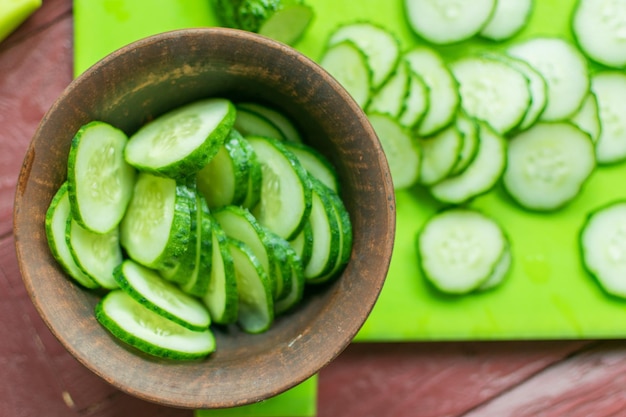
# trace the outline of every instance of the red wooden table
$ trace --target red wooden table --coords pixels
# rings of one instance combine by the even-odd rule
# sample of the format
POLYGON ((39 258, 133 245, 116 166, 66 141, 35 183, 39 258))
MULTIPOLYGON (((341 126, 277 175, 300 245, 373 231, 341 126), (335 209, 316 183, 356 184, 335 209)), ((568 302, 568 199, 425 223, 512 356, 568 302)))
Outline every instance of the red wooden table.
MULTIPOLYGON (((353 344, 319 374, 318 416, 429 417, 458 416, 543 416, 594 417, 626 415, 626 341, 519 341, 512 342, 405 343, 353 344)), ((115 390, 74 360, 51 334, 37 314, 23 286, 17 264, 12 233, 12 204, 17 177, 26 148, 43 114, 72 79, 72 0, 49 0, 15 32, 0 44, 0 417, 41 416, 52 417, 91 416, 192 416, 192 411, 167 408, 142 401, 115 390)))

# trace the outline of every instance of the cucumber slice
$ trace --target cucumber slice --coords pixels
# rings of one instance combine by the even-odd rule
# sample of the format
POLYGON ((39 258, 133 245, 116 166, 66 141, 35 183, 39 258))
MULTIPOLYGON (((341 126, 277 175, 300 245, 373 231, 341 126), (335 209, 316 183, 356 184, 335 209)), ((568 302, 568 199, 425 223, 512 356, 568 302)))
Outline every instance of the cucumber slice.
POLYGON ((402 112, 399 116, 399 120, 402 125, 411 129, 415 128, 422 120, 429 108, 429 89, 421 76, 411 69, 409 69, 409 80, 408 93, 404 100, 402 112))
POLYGON ((405 102, 409 93, 409 83, 410 81, 408 67, 407 63, 401 63, 396 70, 378 90, 374 94, 367 107, 366 112, 372 112, 385 113, 397 118, 404 109, 405 102))
POLYGON ((233 128, 225 141, 211 161, 196 174, 198 191, 204 196, 209 207, 216 208, 232 204, 237 205, 242 204, 248 192, 250 169, 250 155, 249 148, 242 135, 233 128))
POLYGON ((179 360, 189 360, 202 358, 214 352, 216 345, 214 336, 210 329, 199 331, 190 330, 160 315, 138 302, 122 290, 115 290, 108 293, 96 306, 95 312, 97 320, 115 337, 139 350, 151 355, 164 358, 179 360))
POLYGON ((196 216, 195 221, 197 223, 195 237, 192 233, 192 238, 195 245, 195 250, 193 250, 194 258, 191 263, 193 266, 188 275, 186 282, 182 283, 181 289, 189 294, 200 297, 206 293, 211 279, 212 259, 212 243, 213 245, 212 232, 214 219, 210 214, 206 201, 200 194, 196 194, 196 201, 195 208, 192 212, 192 216, 196 216))
POLYGON ((264 117, 268 120, 280 131, 281 135, 285 140, 298 143, 302 143, 302 138, 300 133, 292 121, 281 112, 271 107, 254 102, 243 102, 237 104, 237 108, 241 110, 241 109, 256 113, 264 117))
POLYGON ((285 143, 286 148, 292 152, 293 152, 308 173, 338 193, 340 188, 339 179, 334 167, 327 158, 315 149, 309 146, 303 144, 285 143))
POLYGON ((454 125, 430 137, 420 139, 420 145, 422 158, 420 164, 421 169, 419 177, 420 183, 424 185, 432 185, 446 178, 452 171, 459 159, 460 152, 463 145, 463 137, 459 130, 454 125))
POLYGON ((618 1, 605 1, 579 0, 574 9, 572 21, 572 32, 580 48, 586 56, 593 60, 609 67, 622 68, 626 66, 626 50, 624 46, 624 4, 618 1))
POLYGON ((287 252, 295 252, 287 240, 268 230, 265 231, 268 239, 268 251, 272 253, 271 260, 273 264, 272 269, 272 273, 275 284, 273 287, 273 298, 276 301, 281 299, 290 293, 292 284, 291 275, 291 267, 288 262, 288 256, 287 252))
POLYGON ((266 228, 262 227, 255 217, 246 209, 238 206, 237 206, 228 206, 213 212, 213 216, 229 238, 243 242, 252 250, 266 274, 273 280, 273 273, 270 247, 271 247, 269 238, 267 234, 266 228))
POLYGON ((256 137, 249 137, 248 140, 255 152, 262 169, 262 183, 260 200, 252 212, 261 224, 287 240, 291 239, 298 234, 311 210, 311 184, 310 177, 295 155, 286 148, 283 143, 268 138, 256 137))
POLYGON ((492 219, 484 214, 474 210, 457 208, 437 213, 427 221, 418 234, 417 245, 419 261, 425 278, 438 289, 443 292, 453 294, 465 294, 477 289, 492 276, 494 270, 507 247, 507 240, 500 226, 492 219))
POLYGON ((420 76, 428 88, 429 94, 428 98, 429 104, 427 111, 417 128, 417 133, 422 136, 429 136, 450 125, 453 121, 458 109, 460 102, 457 83, 442 57, 433 49, 426 46, 418 46, 405 53, 403 57, 409 65, 412 70, 420 76))
POLYGON ((329 189, 319 182, 314 180, 313 187, 312 209, 310 215, 310 219, 313 235, 313 248, 311 257, 308 262, 304 265, 304 276, 307 283, 324 282, 326 277, 332 272, 337 262, 340 255, 342 234, 333 203, 330 196, 329 189))
POLYGON ((602 128, 601 124, 597 97, 593 91, 590 91, 577 113, 573 115, 570 121, 580 129, 590 135, 592 141, 596 143, 599 139, 602 128))
POLYGON ((228 244, 228 239, 225 233, 217 221, 212 221, 212 241, 210 281, 206 292, 201 298, 209 310, 212 322, 220 324, 227 324, 236 322, 238 314, 238 304, 237 283, 235 275, 235 268, 228 244))
POLYGON ((364 53, 367 63, 367 67, 371 69, 372 83, 373 90, 378 90, 388 79, 394 71, 398 62, 400 55, 400 45, 398 40, 391 32, 384 28, 370 22, 360 22, 356 23, 352 23, 341 26, 332 33, 329 39, 328 44, 332 46, 347 41, 353 42, 355 46, 364 53))
POLYGON ((68 193, 68 185, 65 181, 55 194, 47 210, 45 220, 45 231, 49 247, 53 256, 57 261, 65 272, 76 282, 86 288, 91 289, 100 288, 99 284, 81 270, 76 263, 72 255, 66 240, 66 234, 67 224, 71 217, 71 211, 68 193))
POLYGON ((454 204, 461 204, 489 191, 498 183, 506 166, 506 154, 507 144, 505 138, 496 132, 487 124, 483 122, 478 122, 480 139, 479 148, 476 155, 470 164, 462 173, 447 178, 430 187, 431 194, 439 201, 454 204))
POLYGON ((180 256, 186 251, 190 237, 191 221, 190 206, 195 203, 186 185, 169 178, 160 177, 147 173, 140 173, 135 184, 134 193, 125 216, 120 224, 120 241, 122 246, 131 258, 145 266, 159 270, 172 268, 176 265, 180 256))
POLYGON ((274 319, 274 307, 272 293, 272 285, 264 269, 252 250, 243 242, 233 239, 229 239, 229 248, 234 264, 237 283, 238 301, 238 315, 237 322, 244 331, 250 333, 261 333, 269 329, 274 319))
POLYGON ((519 32, 528 24, 533 8, 533 0, 497 0, 494 11, 487 23, 480 31, 480 36, 495 41, 503 41, 513 37, 519 32))
POLYGON ((71 217, 67 219, 66 241, 72 256, 77 266, 88 276, 102 287, 108 289, 114 289, 118 287, 117 283, 113 278, 113 270, 122 262, 123 257, 120 244, 118 227, 107 233, 96 233, 84 228, 76 221, 71 217))
POLYGON ((73 218, 83 227, 97 233, 107 233, 117 227, 121 220, 131 197, 135 178, 135 170, 124 159, 124 149, 128 141, 126 134, 120 130, 104 122, 95 121, 82 126, 73 138, 68 159, 68 188, 73 218))
POLYGON ((463 138, 457 161, 450 173, 451 177, 459 174, 465 170, 473 160, 477 153, 479 146, 479 138, 478 125, 474 119, 469 117, 461 111, 457 116, 455 124, 456 128, 461 134, 463 138))
POLYGON ((541 116, 542 121, 556 121, 566 119, 575 113, 581 105, 589 90, 589 79, 587 62, 581 52, 568 41, 559 38, 539 37, 520 42, 510 47, 507 51, 509 55, 527 62, 542 75, 547 84, 547 104, 541 116))
POLYGON ((596 156, 598 164, 610 164, 620 162, 626 160, 626 108, 623 101, 626 96, 626 75, 618 71, 603 71, 595 74, 592 78, 592 85, 591 89, 596 96, 598 101, 600 122, 602 129, 596 144, 596 156))
POLYGON ((404 0, 405 14, 410 28, 419 36, 432 43, 441 45, 459 42, 467 39, 479 33, 491 17, 496 5, 496 0, 477 0, 469 2, 453 1, 409 0, 404 0))
POLYGON ((519 71, 502 61, 481 57, 468 56, 460 59, 453 63, 450 68, 459 85, 461 100, 461 107, 470 116, 489 123, 497 132, 505 134, 518 126, 522 121, 531 103, 531 97, 528 79, 519 71))
POLYGON ((372 73, 366 55, 351 41, 346 40, 329 46, 323 54, 319 61, 320 66, 323 68, 341 84, 354 100, 361 108, 366 108, 371 96, 372 86, 372 73))
POLYGON ((387 159, 391 173, 393 184, 395 189, 402 189, 407 188, 417 183, 420 172, 421 151, 417 143, 409 132, 400 124, 398 120, 388 115, 377 113, 368 114, 369 120, 377 134, 387 159))
POLYGON ((242 134, 244 137, 252 135, 263 136, 281 140, 285 139, 280 129, 265 116, 251 110, 244 108, 238 108, 236 117, 233 128, 242 134))
POLYGON ((506 278, 512 266, 513 257, 508 243, 502 255, 490 275, 478 288, 479 291, 483 291, 492 289, 500 285, 506 278))
POLYGON ((156 272, 128 259, 121 263, 115 270, 113 275, 120 288, 141 304, 163 317, 191 330, 203 330, 208 328, 211 322, 209 314, 205 306, 197 299, 185 293, 173 284, 165 280, 156 272))
POLYGON ((291 281, 289 285, 290 291, 278 300, 275 301, 274 306, 275 315, 279 315, 284 314, 293 309, 302 300, 305 286, 305 282, 302 263, 299 257, 292 251, 287 251, 287 264, 290 268, 290 273, 287 279, 291 281))
POLYGON ((313 231, 310 219, 307 219, 301 232, 293 239, 289 242, 290 244, 296 252, 302 264, 305 265, 308 263, 312 255, 313 249, 313 231))
POLYGON ((254 149, 246 139, 242 143, 244 149, 248 157, 248 173, 249 175, 247 191, 246 195, 241 205, 245 208, 250 209, 254 208, 260 200, 262 191, 263 177, 262 167, 254 149))
POLYGON ((569 123, 561 122, 548 123, 544 122, 537 124, 528 130, 510 139, 508 148, 507 165, 503 178, 503 184, 508 192, 522 207, 538 211, 555 210, 562 207, 578 195, 582 187, 595 168, 594 147, 589 135, 569 123))
POLYGON ((581 257, 583 265, 607 293, 622 298, 626 298, 626 265, 624 258, 626 251, 626 241, 624 237, 626 232, 626 201, 614 201, 593 211, 589 216, 581 229, 580 240, 581 257))
POLYGON ((166 113, 141 127, 136 133, 132 135, 125 149, 125 157, 128 163, 140 170, 175 178, 181 178, 195 173, 205 166, 217 152, 233 126, 237 114, 234 105, 228 100, 220 98, 210 98, 182 106, 166 113))

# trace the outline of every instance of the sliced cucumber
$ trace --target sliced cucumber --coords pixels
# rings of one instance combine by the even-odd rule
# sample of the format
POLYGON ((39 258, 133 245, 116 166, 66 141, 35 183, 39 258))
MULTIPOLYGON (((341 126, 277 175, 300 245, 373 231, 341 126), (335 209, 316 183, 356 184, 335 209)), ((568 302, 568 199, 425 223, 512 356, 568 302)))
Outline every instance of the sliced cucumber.
POLYGON ((623 72, 615 71, 603 71, 593 75, 591 89, 596 96, 598 101, 601 132, 596 144, 596 157, 599 164, 608 164, 620 162, 626 160, 626 108, 624 105, 624 97, 626 97, 626 76, 623 72))
POLYGON ((340 186, 338 174, 336 172, 334 167, 327 158, 315 149, 309 146, 303 144, 287 143, 285 145, 287 149, 294 153, 300 162, 310 175, 321 181, 327 186, 337 192, 339 192, 340 186))
POLYGON ((583 185, 595 168, 594 146, 589 135, 570 123, 560 122, 549 123, 542 122, 512 138, 509 143, 506 169, 503 178, 503 184, 510 195, 523 207, 534 210, 554 210, 562 207, 578 195, 583 185))
POLYGON ((189 272, 187 280, 181 283, 181 289, 187 293, 199 297, 203 296, 207 291, 211 279, 213 244, 212 233, 214 220, 210 213, 208 206, 205 199, 200 194, 196 194, 195 204, 195 208, 192 212, 192 219, 195 215, 196 228, 195 236, 192 232, 192 240, 196 250, 192 250, 194 257, 190 264, 194 265, 189 272))
POLYGON ((429 108, 429 89, 421 76, 411 69, 409 69, 409 80, 408 93, 404 100, 402 113, 399 116, 399 120, 402 125, 411 129, 415 128, 422 120, 429 108))
POLYGON ((497 132, 505 134, 518 126, 522 121, 531 103, 531 97, 528 80, 524 74, 502 61, 484 57, 468 56, 454 62, 450 68, 459 85, 461 100, 461 106, 468 115, 489 123, 497 132))
POLYGON ((340 255, 342 234, 333 203, 329 194, 329 189, 319 182, 314 180, 313 187, 312 209, 310 215, 310 219, 313 237, 313 248, 311 257, 308 262, 304 265, 304 276, 306 281, 310 283, 324 281, 327 276, 332 272, 340 255))
POLYGON ((347 41, 353 42, 365 55, 367 62, 367 67, 371 69, 372 77, 372 86, 373 90, 379 89, 388 79, 394 71, 398 62, 400 55, 400 45, 398 39, 386 29, 370 22, 358 22, 341 26, 332 33, 328 42, 332 46, 347 41))
POLYGON ((268 230, 266 232, 268 239, 268 250, 272 253, 271 260, 273 264, 272 268, 273 280, 275 284, 273 287, 273 297, 275 301, 279 300, 288 295, 291 291, 292 280, 291 279, 291 266, 289 265, 287 252, 296 252, 294 250, 287 240, 268 230))
POLYGON ((232 204, 237 205, 242 204, 248 192, 250 169, 250 153, 247 149, 247 144, 239 131, 232 129, 224 143, 210 162, 197 173, 197 188, 205 198, 209 207, 216 208, 232 204))
POLYGON ((312 255, 313 249, 313 231, 310 219, 307 219, 302 230, 295 238, 290 241, 290 245, 294 248, 302 264, 305 265, 308 263, 312 255))
POLYGON ((148 354, 160 357, 179 360, 189 360, 202 358, 212 353, 216 346, 214 335, 210 329, 199 331, 191 330, 164 317, 146 307, 121 290, 113 290, 106 295, 96 306, 95 312, 97 320, 114 336, 131 346, 148 354))
POLYGON ((424 185, 432 185, 446 178, 452 171, 459 159, 460 152, 463 145, 463 137, 459 130, 454 125, 439 132, 433 136, 421 139, 420 141, 421 155, 419 181, 424 185))
POLYGON ((513 37, 527 25, 533 9, 533 0, 497 0, 493 13, 487 23, 480 31, 480 36, 496 41, 502 41, 513 37))
POLYGON ((198 101, 178 108, 162 115, 140 128, 136 133, 132 135, 125 149, 125 157, 128 163, 141 170, 176 178, 181 178, 195 173, 205 166, 217 152, 227 136, 235 121, 236 113, 234 105, 228 100, 220 98, 211 98, 198 101))
POLYGON ((474 119, 469 117, 463 112, 458 113, 455 123, 456 129, 460 132, 463 138, 462 141, 462 146, 459 151, 457 161, 450 173, 451 177, 457 175, 464 171, 474 159, 478 151, 480 139, 479 138, 479 128, 477 123, 474 119))
POLYGON ((354 42, 346 40, 329 46, 320 59, 319 64, 323 68, 339 82, 361 108, 365 108, 370 100, 372 89, 372 71, 369 66, 367 58, 363 52, 358 48, 354 42))
POLYGON ((260 200, 252 211, 260 224, 270 229, 285 239, 290 240, 298 234, 311 210, 311 190, 310 177, 296 156, 280 142, 268 138, 256 137, 247 137, 248 141, 254 150, 262 169, 262 183, 260 200))
POLYGON ((83 227, 97 233, 107 233, 117 227, 121 220, 131 197, 135 179, 135 170, 124 159, 124 150, 128 140, 126 134, 120 130, 104 122, 95 121, 82 126, 73 138, 68 159, 68 188, 73 218, 83 227))
POLYGON ((71 211, 68 193, 68 185, 65 181, 55 194, 46 212, 45 225, 45 229, 49 247, 53 256, 67 274, 78 283, 86 288, 92 289, 99 288, 99 284, 81 270, 76 263, 72 255, 66 240, 66 234, 67 224, 71 217, 71 211))
POLYGON ((405 13, 409 26, 417 35, 434 44, 450 44, 465 40, 479 33, 489 20, 495 8, 496 0, 452 1, 410 0, 404 0, 405 13))
POLYGON ((614 201, 593 211, 588 217, 581 230, 580 239, 581 257, 584 266, 606 292, 617 297, 626 298, 626 262, 624 262, 626 254, 626 201, 614 201))
POLYGON ((507 246, 507 240, 501 228, 493 219, 475 210, 458 208, 439 212, 428 220, 418 234, 417 246, 420 263, 426 279, 442 292, 454 294, 464 294, 477 289, 491 277, 507 246))
POLYGON ((293 142, 300 143, 303 141, 300 133, 292 121, 285 115, 281 112, 271 107, 254 102, 243 102, 237 104, 237 108, 241 110, 242 109, 252 112, 254 112, 264 117, 272 123, 280 132, 282 137, 286 140, 293 142))
POLYGON ((391 173, 393 184, 395 189, 402 189, 407 188, 417 183, 420 172, 421 151, 417 143, 409 132, 400 124, 398 120, 388 115, 377 113, 368 114, 369 120, 377 134, 388 162, 391 173))
POLYGON ((625 21, 624 6, 622 2, 616 1, 579 0, 575 5, 572 22, 572 31, 581 50, 591 59, 609 67, 622 68, 626 65, 626 51, 624 47, 625 35, 625 21))
POLYGON ((487 124, 479 121, 479 148, 475 157, 465 170, 458 175, 449 177, 430 187, 431 194, 438 200, 446 203, 461 204, 489 191, 497 184, 501 177, 506 165, 507 144, 505 138, 496 132, 487 124))
POLYGON ((233 259, 231 255, 227 236, 217 221, 212 221, 212 243, 210 281, 206 292, 201 298, 209 310, 212 322, 220 324, 227 324, 236 322, 238 314, 238 303, 237 284, 233 259))
POLYGON ((409 93, 409 83, 410 81, 408 68, 408 64, 404 62, 397 66, 396 70, 378 90, 374 94, 367 107, 366 112, 372 112, 385 113, 397 118, 404 109, 405 102, 409 93))
POLYGON ((119 230, 116 228, 106 233, 96 233, 84 228, 76 221, 71 217, 67 219, 66 241, 71 254, 77 266, 88 276, 102 287, 108 289, 114 289, 118 287, 117 283, 113 278, 113 270, 122 262, 123 258, 119 237, 119 230))
POLYGON ((444 60, 434 49, 426 46, 418 46, 405 53, 403 57, 413 71, 419 75, 427 86, 429 93, 428 99, 429 105, 426 113, 417 128, 417 133, 422 136, 429 136, 450 125, 453 121, 459 106, 460 100, 457 83, 444 60))
POLYGON ((243 242, 233 239, 229 239, 229 248, 235 267, 235 274, 237 281, 238 303, 238 315, 237 322, 243 330, 249 333, 260 333, 266 331, 271 325, 274 319, 274 307, 272 293, 272 287, 267 274, 252 250, 243 242))
MULTIPOLYGON (((315 15, 313 8, 305 3, 301 0, 282 0, 270 2, 259 0, 249 0, 250 3, 255 2, 259 5, 278 4, 274 11, 264 19, 258 30, 258 33, 289 45, 295 44, 304 34, 310 25, 315 15)), ((248 10, 258 10, 255 7, 248 10)))
POLYGON ((208 328, 211 322, 209 314, 205 306, 196 298, 186 294, 173 284, 165 280, 156 272, 128 259, 123 262, 115 269, 114 276, 121 289, 127 293, 138 302, 163 317, 191 330, 203 330, 208 328))
POLYGON ((559 38, 539 37, 520 42, 510 47, 507 51, 509 55, 525 61, 541 74, 547 84, 547 104, 541 116, 543 121, 555 121, 565 119, 574 114, 581 105, 589 90, 589 79, 587 62, 581 52, 568 41, 559 38))
POLYGON ((127 211, 120 225, 120 242, 131 258, 144 265, 158 270, 171 268, 175 266, 179 258, 186 250, 190 238, 191 220, 190 208, 195 202, 186 184, 180 183, 170 178, 160 177, 147 173, 140 173, 136 182, 133 195, 127 211))
POLYGON ((571 117, 570 121, 583 131, 589 134, 593 142, 596 143, 599 139, 602 128, 600 120, 599 108, 597 98, 594 92, 590 91, 587 97, 584 101, 583 104, 576 114, 571 117))
POLYGON ((287 251, 287 264, 290 268, 290 273, 287 279, 291 281, 289 285, 290 291, 279 300, 276 300, 274 304, 274 310, 276 315, 284 314, 295 307, 302 299, 304 294, 305 282, 302 263, 299 257, 293 252, 287 251))
POLYGON ((495 266, 489 277, 479 286, 478 290, 483 291, 492 289, 500 285, 506 278, 511 269, 513 258, 510 247, 511 246, 507 245, 500 259, 495 266))
POLYGON ((243 148, 248 156, 248 176, 249 176, 246 196, 241 204, 243 208, 251 209, 255 207, 260 200, 262 190, 263 178, 262 166, 253 148, 247 140, 242 141, 243 148))
POLYGON ((281 140, 285 139, 280 129, 269 119, 265 116, 261 114, 246 108, 237 108, 237 115, 233 127, 244 136, 255 135, 269 137, 281 140))

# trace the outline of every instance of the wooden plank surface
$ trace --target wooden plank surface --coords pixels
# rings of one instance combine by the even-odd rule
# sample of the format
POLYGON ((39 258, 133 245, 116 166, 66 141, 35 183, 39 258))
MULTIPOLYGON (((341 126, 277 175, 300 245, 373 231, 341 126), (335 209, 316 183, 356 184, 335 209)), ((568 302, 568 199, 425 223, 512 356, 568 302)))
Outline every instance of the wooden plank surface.
MULTIPOLYGON (((349 416, 401 417, 484 416, 614 416, 626 408, 626 343, 619 341, 592 342, 580 341, 527 342, 353 344, 332 363, 320 373, 318 415, 322 417, 349 416)), ((29 140, 46 110, 71 80, 72 18, 70 0, 45 0, 42 8, 0 45, 0 203, 0 376, 0 415, 22 417, 127 416, 190 417, 193 412, 162 407, 133 398, 114 389, 92 374, 70 356, 47 329, 29 300, 19 275, 11 231, 12 203, 16 180, 29 140)))

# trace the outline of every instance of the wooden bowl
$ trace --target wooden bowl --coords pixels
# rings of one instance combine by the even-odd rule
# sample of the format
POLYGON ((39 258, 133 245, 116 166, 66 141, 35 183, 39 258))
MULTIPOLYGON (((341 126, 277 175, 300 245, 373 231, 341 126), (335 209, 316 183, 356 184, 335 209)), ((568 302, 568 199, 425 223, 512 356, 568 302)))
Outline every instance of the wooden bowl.
POLYGON ((276 395, 311 377, 337 356, 351 341, 368 316, 383 286, 391 256, 395 229, 395 200, 388 166, 376 135, 364 114, 341 86, 316 64, 292 48, 254 34, 230 29, 207 28, 169 32, 144 39, 112 53, 72 82, 43 118, 28 149, 19 178, 14 209, 14 227, 17 254, 24 282, 35 306, 51 330, 70 353, 89 369, 120 390, 152 402, 183 408, 223 408, 253 403, 276 395), (338 279, 305 295, 305 299, 294 312, 278 318, 265 334, 250 335, 236 329, 216 330, 217 350, 213 355, 202 361, 178 362, 149 357, 116 341, 94 318, 94 308, 100 296, 77 286, 66 277, 50 253, 44 229, 45 213, 54 193, 66 177, 66 165, 71 139, 80 126, 92 120, 104 120, 130 133, 155 116, 185 103, 210 96, 261 101, 276 106, 296 122, 308 142, 326 155, 335 165, 342 182, 342 195, 353 222, 354 243, 349 265, 338 279))

